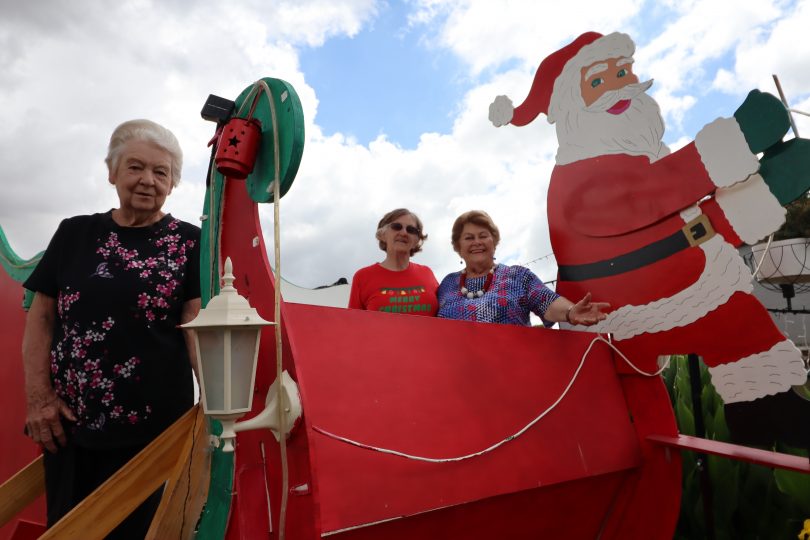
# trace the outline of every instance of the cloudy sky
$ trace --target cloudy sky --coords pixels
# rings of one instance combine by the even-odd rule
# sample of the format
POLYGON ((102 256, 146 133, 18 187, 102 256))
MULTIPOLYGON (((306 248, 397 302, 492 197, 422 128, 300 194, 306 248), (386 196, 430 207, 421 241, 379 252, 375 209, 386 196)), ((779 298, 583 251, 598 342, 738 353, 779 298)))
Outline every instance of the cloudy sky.
MULTIPOLYGON (((433 267, 438 278, 461 267, 449 244, 450 227, 457 214, 476 207, 489 211, 502 230, 498 261, 528 264, 542 279, 553 279, 556 269, 548 238, 544 200, 557 143, 554 129, 542 117, 526 127, 494 129, 487 119, 488 105, 497 94, 506 94, 519 104, 527 93, 537 66, 544 57, 586 30, 628 32, 637 44, 635 72, 656 80, 650 92, 660 104, 667 126, 665 141, 676 148, 686 143, 706 122, 731 114, 753 87, 776 93, 771 74, 778 74, 791 107, 810 111, 810 0, 641 0, 543 2, 532 0, 284 0, 215 2, 211 0, 31 1, 0 0, 0 187, 0 224, 16 253, 27 258, 44 249, 58 222, 66 216, 104 211, 117 205, 114 189, 107 182, 103 160, 110 132, 123 120, 146 117, 166 125, 178 136, 186 154, 182 182, 164 209, 195 224, 202 209, 209 140, 215 126, 200 119, 200 109, 210 93, 233 99, 257 78, 271 76, 291 82, 301 98, 306 122, 306 143, 300 171, 288 195, 282 199, 282 253, 285 278, 308 288, 351 276, 357 268, 382 259, 373 236, 380 215, 393 208, 407 206, 421 216, 431 237, 415 260, 433 267)), ((272 206, 261 209, 270 250, 272 206)), ((810 137, 810 117, 796 116, 799 133, 810 137)))

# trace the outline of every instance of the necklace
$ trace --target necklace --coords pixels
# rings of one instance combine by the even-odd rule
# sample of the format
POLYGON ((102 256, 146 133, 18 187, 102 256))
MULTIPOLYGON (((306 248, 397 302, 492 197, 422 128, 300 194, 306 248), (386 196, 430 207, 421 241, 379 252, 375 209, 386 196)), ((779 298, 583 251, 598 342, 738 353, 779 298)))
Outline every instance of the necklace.
POLYGON ((483 296, 485 292, 490 288, 493 279, 495 268, 494 265, 489 271, 483 287, 482 289, 475 292, 469 291, 466 287, 466 276, 467 272, 466 268, 461 272, 460 279, 460 290, 461 294, 469 299, 479 298, 483 296))

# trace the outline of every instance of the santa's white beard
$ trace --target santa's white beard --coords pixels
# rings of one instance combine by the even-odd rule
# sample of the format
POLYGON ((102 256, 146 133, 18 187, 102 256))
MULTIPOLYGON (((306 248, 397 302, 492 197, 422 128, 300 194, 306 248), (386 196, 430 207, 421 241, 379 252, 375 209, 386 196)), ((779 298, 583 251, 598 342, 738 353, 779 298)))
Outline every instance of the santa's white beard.
MULTIPOLYGON (((641 89, 632 99, 630 107, 623 113, 616 115, 603 111, 619 99, 606 100, 611 104, 602 107, 598 102, 594 108, 602 110, 587 110, 582 108, 580 104, 572 105, 556 123, 556 127, 559 145, 557 156, 557 164, 561 165, 606 154, 623 154, 648 156, 652 162, 668 154, 670 149, 662 143, 664 125, 657 103, 641 89)), ((648 88, 650 84, 640 83, 648 88)))

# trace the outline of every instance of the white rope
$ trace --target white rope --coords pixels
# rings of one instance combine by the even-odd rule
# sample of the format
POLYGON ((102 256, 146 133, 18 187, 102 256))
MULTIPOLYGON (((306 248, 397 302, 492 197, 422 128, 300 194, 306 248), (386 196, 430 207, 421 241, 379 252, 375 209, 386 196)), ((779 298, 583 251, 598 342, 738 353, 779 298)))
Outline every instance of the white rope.
MULTIPOLYGON (((764 250, 761 258, 760 258, 752 275, 755 280, 757 275, 764 260, 768 253, 769 248, 774 237, 772 232, 769 237, 764 250)), ((753 258, 753 251, 752 256, 753 258)))
POLYGON ((278 416, 280 436, 279 440, 282 476, 282 487, 279 520, 279 539, 284 540, 286 532, 286 512, 288 503, 289 487, 289 475, 286 444, 286 405, 283 401, 284 395, 281 391, 282 369, 282 341, 281 318, 281 266, 280 233, 280 169, 279 136, 276 111, 272 92, 265 80, 259 79, 256 84, 260 92, 263 91, 270 107, 274 148, 274 177, 273 181, 274 199, 274 243, 275 265, 274 304, 275 312, 276 378, 279 384, 279 394, 282 400, 281 405, 278 409, 278 416))
POLYGON ((264 81, 259 80, 261 81, 257 81, 246 96, 239 108, 235 116, 236 117, 240 117, 247 103, 251 103, 251 107, 254 102, 250 101, 250 100, 259 89, 263 87, 259 84, 264 81))
MULTIPOLYGON (((802 332, 797 336, 803 341, 802 349, 799 350, 802 352, 802 358, 806 369, 810 370, 810 358, 807 358, 804 353, 808 346, 808 341, 806 319, 806 314, 801 314, 802 332)), ((799 346, 798 339, 793 343, 799 346)), ((787 328, 786 333, 787 335, 787 328)))
POLYGON ((653 373, 648 373, 641 370, 635 365, 609 341, 598 334, 590 343, 583 354, 582 358, 571 379, 559 397, 546 409, 517 432, 482 450, 461 456, 444 458, 433 458, 409 454, 395 450, 377 447, 331 433, 317 426, 312 426, 313 430, 333 439, 358 447, 382 453, 389 454, 417 461, 436 463, 458 462, 480 456, 492 451, 522 435, 549 413, 563 400, 578 377, 586 359, 592 348, 598 342, 604 342, 612 349, 632 368, 641 375, 652 377, 660 375, 669 364, 669 360, 657 371, 653 373))

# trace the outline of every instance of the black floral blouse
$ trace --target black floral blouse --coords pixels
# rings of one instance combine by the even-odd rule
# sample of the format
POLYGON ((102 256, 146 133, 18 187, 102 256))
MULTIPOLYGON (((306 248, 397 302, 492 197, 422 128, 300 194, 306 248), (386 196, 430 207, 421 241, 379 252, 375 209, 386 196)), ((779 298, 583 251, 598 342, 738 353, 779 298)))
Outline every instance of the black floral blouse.
POLYGON ((143 444, 154 438, 193 404, 193 384, 190 364, 182 333, 178 328, 183 304, 200 296, 199 277, 199 228, 167 215, 157 223, 146 227, 122 227, 113 222, 111 212, 70 218, 61 223, 38 266, 23 286, 57 299, 57 312, 50 355, 52 383, 57 393, 79 417, 72 434, 78 445, 99 448, 143 444))

